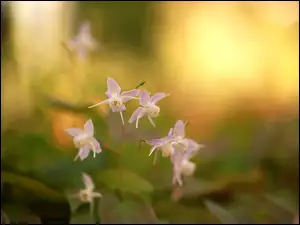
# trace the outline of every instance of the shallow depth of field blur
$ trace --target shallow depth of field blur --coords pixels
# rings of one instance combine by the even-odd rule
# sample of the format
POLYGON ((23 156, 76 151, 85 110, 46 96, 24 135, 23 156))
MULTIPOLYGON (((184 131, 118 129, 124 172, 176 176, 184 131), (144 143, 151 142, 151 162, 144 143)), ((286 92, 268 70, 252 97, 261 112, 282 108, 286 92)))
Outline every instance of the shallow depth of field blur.
POLYGON ((40 221, 61 220, 81 223, 91 221, 88 205, 82 205, 75 210, 70 205, 64 193, 79 190, 82 186, 81 172, 86 172, 92 177, 103 198, 96 204, 101 223, 298 223, 299 153, 299 2, 136 2, 13 2, 1 1, 1 216, 1 220, 36 222, 40 221), (187 136, 206 146, 193 159, 197 166, 194 176, 185 178, 183 188, 173 188, 172 183, 172 167, 169 159, 159 156, 157 163, 153 166, 153 156, 148 156, 150 146, 144 143, 140 144, 140 140, 163 137, 178 119, 189 122, 186 130, 187 136), (107 77, 113 77, 124 90, 131 90, 144 80, 142 88, 152 92, 164 92, 172 94, 158 103, 161 109, 160 116, 154 119, 157 127, 153 128, 146 118, 141 119, 138 130, 127 122, 139 101, 130 102, 124 116, 125 126, 123 134, 120 116, 114 113, 105 105, 90 109, 86 107, 105 99, 107 77), (94 120, 95 136, 104 148, 94 159, 91 154, 85 161, 73 161, 77 151, 70 136, 63 130, 73 127, 81 128, 88 118, 94 120), (84 60, 73 60, 63 45, 77 34, 79 25, 85 21, 90 21, 92 34, 98 43, 98 48, 84 60))

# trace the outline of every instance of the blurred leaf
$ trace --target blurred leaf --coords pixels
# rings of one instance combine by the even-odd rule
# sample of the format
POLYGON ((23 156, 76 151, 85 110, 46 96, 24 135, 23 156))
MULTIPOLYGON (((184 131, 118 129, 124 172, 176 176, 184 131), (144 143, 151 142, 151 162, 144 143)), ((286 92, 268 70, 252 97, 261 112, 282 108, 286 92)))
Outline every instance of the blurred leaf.
POLYGON ((90 213, 88 212, 84 213, 78 213, 72 216, 71 221, 70 219, 70 224, 95 224, 95 220, 92 218, 90 213))
POLYGON ((109 188, 115 190, 113 189, 121 190, 125 192, 137 193, 146 192, 152 192, 153 188, 151 184, 146 180, 135 173, 131 171, 124 169, 112 169, 110 170, 106 170, 98 173, 96 177, 96 180, 100 181, 106 184, 109 188))
POLYGON ((1 176, 2 182, 6 182, 15 185, 17 185, 30 191, 34 194, 38 194, 45 198, 62 199, 63 197, 61 194, 53 190, 42 183, 33 179, 19 175, 8 172, 1 171, 1 176))
POLYGON ((118 223, 122 224, 126 223, 139 224, 154 224, 158 222, 158 221, 152 208, 150 205, 140 201, 127 200, 120 202, 115 196, 111 195, 104 195, 100 202, 100 206, 99 211, 102 223, 107 224, 118 223))
POLYGON ((1 224, 9 224, 10 222, 9 218, 8 217, 4 211, 2 209, 1 211, 1 224))
POLYGON ((227 185, 223 182, 217 182, 219 181, 213 182, 205 181, 203 180, 199 181, 192 177, 186 177, 185 180, 185 185, 174 190, 173 191, 172 196, 173 200, 177 201, 178 200, 183 197, 192 198, 198 197, 202 195, 206 195, 215 192, 223 190, 226 186, 227 185))
POLYGON ((276 196, 273 194, 265 194, 265 198, 281 208, 290 213, 294 214, 297 210, 296 207, 297 209, 296 203, 294 208, 293 206, 292 206, 290 201, 289 203, 286 197, 284 198, 281 196, 276 195, 276 196))
POLYGON ((7 216, 12 224, 16 223, 29 224, 41 224, 41 222, 40 218, 32 214, 29 209, 25 206, 18 203, 19 204, 15 204, 1 205, 1 206, 5 211, 7 215, 7 216))
POLYGON ((204 203, 213 215, 214 215, 224 224, 238 224, 238 223, 234 217, 225 209, 221 206, 211 201, 207 200, 205 200, 204 203))

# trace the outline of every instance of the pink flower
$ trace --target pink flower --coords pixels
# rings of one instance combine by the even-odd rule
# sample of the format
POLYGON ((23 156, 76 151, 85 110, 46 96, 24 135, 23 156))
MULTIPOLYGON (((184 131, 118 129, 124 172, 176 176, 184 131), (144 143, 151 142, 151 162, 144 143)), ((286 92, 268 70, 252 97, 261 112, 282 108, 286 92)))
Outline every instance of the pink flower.
POLYGON ((138 107, 134 112, 129 120, 129 123, 134 123, 132 122, 136 121, 136 128, 138 128, 138 123, 140 118, 147 116, 151 124, 155 127, 155 123, 153 122, 152 118, 159 116, 160 110, 160 108, 155 104, 159 101, 164 98, 168 96, 170 94, 162 93, 158 93, 154 95, 150 98, 150 96, 148 92, 144 90, 141 91, 140 100, 140 105, 143 107, 138 107))
POLYGON ((67 133, 73 137, 73 141, 75 146, 80 149, 74 160, 77 160, 78 156, 81 160, 83 160, 88 157, 90 150, 92 150, 94 154, 94 158, 96 155, 96 153, 100 153, 102 150, 98 141, 93 137, 94 135, 94 127, 92 122, 93 121, 89 119, 84 125, 84 130, 83 130, 79 128, 70 128, 66 130, 67 133))
POLYGON ((139 90, 138 89, 134 89, 129 91, 125 91, 121 94, 121 89, 117 82, 112 78, 108 77, 107 80, 107 92, 105 93, 108 98, 109 99, 107 99, 89 107, 90 108, 92 108, 101 104, 109 104, 109 105, 113 112, 119 112, 121 117, 122 122, 124 125, 124 121, 122 111, 126 111, 126 106, 123 104, 133 99, 139 94, 139 90))

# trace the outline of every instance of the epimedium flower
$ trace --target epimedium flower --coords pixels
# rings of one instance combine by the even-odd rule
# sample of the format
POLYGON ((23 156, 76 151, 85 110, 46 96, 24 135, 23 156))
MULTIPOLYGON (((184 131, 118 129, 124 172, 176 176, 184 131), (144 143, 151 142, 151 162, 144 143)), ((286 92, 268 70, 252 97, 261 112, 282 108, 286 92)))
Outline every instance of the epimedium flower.
MULTIPOLYGON (((178 120, 173 128, 170 129, 167 137, 165 137, 158 139, 154 139, 149 141, 145 141, 149 144, 152 145, 149 156, 156 150, 161 150, 162 154, 163 157, 167 157, 171 155, 174 151, 174 145, 181 145, 183 150, 186 149, 187 145, 188 139, 185 138, 185 125, 187 124, 180 120, 178 120)), ((156 153, 155 156, 154 163, 156 160, 156 153)))
POLYGON ((88 157, 90 150, 94 151, 93 152, 93 156, 96 157, 96 153, 100 153, 102 150, 98 141, 93 137, 94 135, 94 127, 93 123, 91 119, 90 119, 84 124, 84 128, 83 130, 79 128, 70 128, 66 130, 67 133, 73 137, 73 142, 76 147, 80 149, 74 160, 77 160, 79 157, 82 161, 83 160, 88 157))
POLYGON ((122 112, 126 110, 126 107, 124 103, 128 102, 129 100, 136 99, 139 93, 139 89, 134 89, 129 91, 125 91, 121 93, 121 89, 117 82, 112 78, 108 77, 107 80, 107 90, 105 94, 109 98, 87 108, 92 108, 97 106, 101 104, 109 104, 109 105, 113 112, 119 112, 120 114, 123 125, 124 125, 124 121, 122 112))
MULTIPOLYGON (((162 156, 164 157, 168 157, 172 154, 174 150, 172 140, 173 127, 169 131, 168 136, 166 137, 161 138, 157 139, 153 139, 145 142, 153 146, 151 147, 150 151, 149 156, 156 150, 160 150, 162 152, 162 156)), ((153 163, 157 162, 156 161, 158 151, 156 151, 155 154, 153 163)))
POLYGON ((82 59, 86 57, 89 51, 93 51, 94 50, 97 48, 97 44, 96 40, 92 37, 91 32, 90 23, 86 21, 87 22, 84 22, 80 25, 78 34, 68 43, 68 48, 72 51, 77 53, 79 58, 82 59))
POLYGON ((173 165, 173 178, 172 180, 173 184, 177 184, 181 187, 183 183, 182 180, 182 175, 185 176, 192 176, 196 168, 196 164, 195 163, 190 161, 190 160, 203 146, 190 139, 186 139, 186 146, 176 143, 173 144, 174 149, 173 153, 170 157, 173 165))
POLYGON ((130 119, 129 118, 129 123, 134 123, 132 122, 136 121, 136 128, 138 128, 138 124, 140 119, 143 117, 147 116, 149 118, 148 119, 153 126, 156 127, 155 123, 153 122, 152 118, 159 116, 160 111, 160 107, 156 105, 158 101, 168 96, 170 94, 162 93, 158 93, 154 94, 151 98, 148 92, 144 90, 142 90, 140 96, 140 105, 143 107, 138 107, 133 113, 130 119))
POLYGON ((88 203, 90 204, 90 208, 91 214, 93 213, 94 201, 95 198, 100 198, 102 197, 101 193, 97 192, 94 191, 95 187, 94 183, 89 175, 85 173, 82 173, 82 177, 85 188, 80 190, 79 191, 79 192, 75 194, 70 196, 71 198, 75 198, 79 199, 82 203, 88 203))

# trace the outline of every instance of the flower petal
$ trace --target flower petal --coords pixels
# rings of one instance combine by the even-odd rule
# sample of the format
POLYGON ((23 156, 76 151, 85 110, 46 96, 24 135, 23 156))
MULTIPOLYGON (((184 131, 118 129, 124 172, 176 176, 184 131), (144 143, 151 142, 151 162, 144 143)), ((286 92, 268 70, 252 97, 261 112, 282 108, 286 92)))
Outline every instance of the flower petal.
POLYGON ((97 153, 103 152, 102 151, 102 150, 100 146, 100 144, 93 136, 91 143, 93 146, 96 152, 97 153))
POLYGON ((170 94, 162 93, 157 93, 151 97, 151 102, 155 104, 162 99, 168 96, 170 94))
POLYGON ((170 128, 168 135, 169 138, 173 133, 173 128, 170 128))
POLYGON ((79 128, 68 128, 70 129, 66 129, 65 132, 69 134, 69 135, 74 137, 78 135, 83 132, 83 130, 79 128))
POLYGON ((97 192, 92 192, 92 197, 95 198, 101 198, 102 197, 101 193, 97 192))
POLYGON ((91 119, 89 119, 84 125, 84 130, 88 135, 93 136, 94 134, 94 127, 93 123, 91 119))
POLYGON ((90 147, 87 145, 83 146, 85 147, 80 148, 80 149, 77 155, 74 160, 77 160, 78 156, 79 157, 81 161, 87 158, 89 154, 90 150, 90 147))
POLYGON ((166 141, 166 140, 162 138, 160 139, 154 139, 147 141, 146 142, 151 145, 161 145, 165 143, 166 141))
POLYGON ((188 147, 187 145, 188 150, 196 151, 201 147, 204 145, 199 145, 198 143, 191 139, 187 138, 186 140, 188 145, 188 147))
POLYGON ((113 105, 110 105, 111 108, 113 112, 121 112, 125 110, 126 110, 126 106, 123 104, 119 106, 118 107, 113 105))
POLYGON ((148 92, 144 90, 142 90, 140 96, 140 104, 143 106, 147 105, 150 101, 150 97, 148 92))
POLYGON ((93 182, 91 178, 88 174, 84 173, 82 173, 83 182, 86 188, 90 190, 94 189, 94 187, 95 187, 93 182))
POLYGON ((122 101, 125 102, 126 102, 134 98, 139 94, 140 90, 136 89, 135 89, 128 91, 124 91, 121 95, 122 101))
POLYGON ((177 136, 185 137, 185 125, 183 121, 182 120, 178 120, 175 125, 174 128, 173 133, 176 137, 177 136))
POLYGON ((144 108, 142 107, 138 107, 133 113, 130 119, 129 118, 129 123, 133 123, 136 119, 137 121, 137 118, 141 118, 143 116, 143 112, 144 108))
POLYGON ((121 89, 117 82, 112 78, 108 77, 107 80, 107 90, 106 94, 108 98, 109 96, 109 98, 114 94, 115 94, 119 95, 121 91, 121 89))

